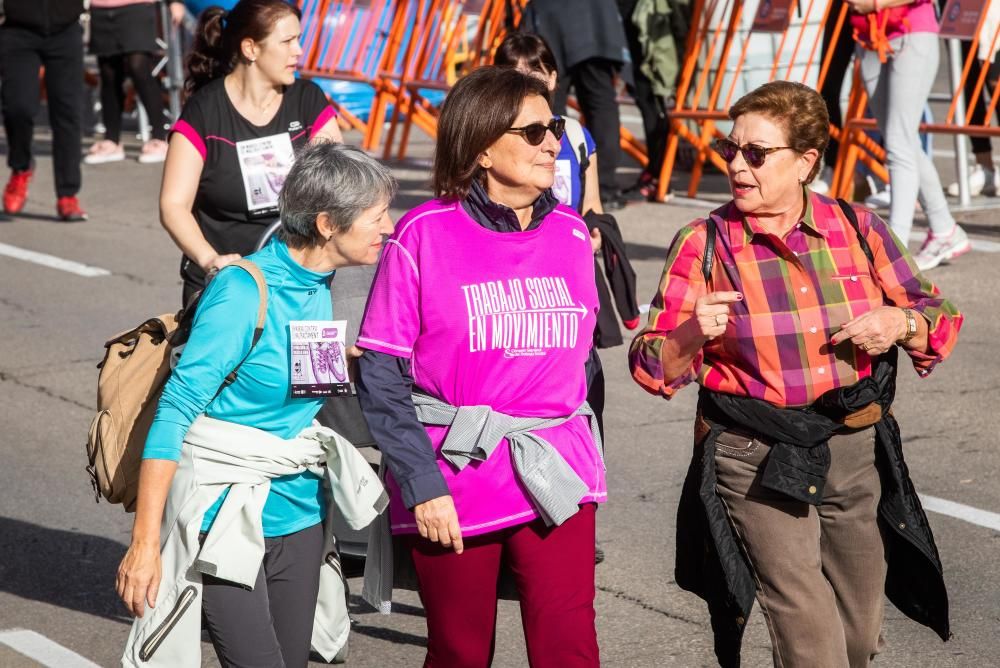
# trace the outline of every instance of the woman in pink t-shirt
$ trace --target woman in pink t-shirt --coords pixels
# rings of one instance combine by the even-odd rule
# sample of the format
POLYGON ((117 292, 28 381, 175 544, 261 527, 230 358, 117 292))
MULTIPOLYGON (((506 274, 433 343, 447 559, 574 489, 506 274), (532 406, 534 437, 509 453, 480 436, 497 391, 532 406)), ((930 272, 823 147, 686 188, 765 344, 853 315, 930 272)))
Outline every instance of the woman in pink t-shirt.
POLYGON ((366 418, 387 464, 391 527, 397 542, 413 558, 428 624, 427 666, 485 666, 491 662, 494 641, 498 577, 502 562, 512 570, 520 601, 529 661, 534 666, 599 666, 594 605, 595 508, 606 499, 603 455, 586 399, 592 336, 598 306, 589 231, 582 219, 550 194, 563 124, 552 116, 544 83, 514 70, 485 67, 460 80, 442 106, 434 169, 435 198, 404 215, 383 251, 357 344, 364 349, 357 388, 366 418))

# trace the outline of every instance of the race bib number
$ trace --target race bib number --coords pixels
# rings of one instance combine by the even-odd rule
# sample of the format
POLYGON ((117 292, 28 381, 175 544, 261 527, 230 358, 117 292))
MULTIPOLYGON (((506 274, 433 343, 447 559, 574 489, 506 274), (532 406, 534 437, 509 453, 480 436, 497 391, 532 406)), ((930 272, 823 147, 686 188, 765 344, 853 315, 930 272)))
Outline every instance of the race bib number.
POLYGON ((351 389, 348 373, 345 339, 347 321, 290 321, 291 396, 311 398, 350 395, 351 389))
POLYGON ((288 132, 270 136, 237 142, 236 146, 239 165, 244 186, 248 211, 253 216, 275 215, 278 211, 278 196, 294 160, 294 150, 288 132))

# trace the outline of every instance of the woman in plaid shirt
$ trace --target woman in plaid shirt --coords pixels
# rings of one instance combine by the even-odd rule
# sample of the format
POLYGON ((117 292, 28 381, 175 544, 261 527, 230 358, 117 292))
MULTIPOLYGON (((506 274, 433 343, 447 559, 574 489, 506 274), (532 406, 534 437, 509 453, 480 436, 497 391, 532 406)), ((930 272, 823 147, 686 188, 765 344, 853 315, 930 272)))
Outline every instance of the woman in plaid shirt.
POLYGON ((672 243, 647 326, 634 340, 629 356, 633 377, 642 388, 668 399, 694 379, 700 386, 695 455, 682 496, 678 521, 677 583, 709 601, 720 664, 738 666, 740 639, 755 597, 766 615, 776 666, 865 666, 882 647, 883 589, 904 613, 948 637, 947 595, 933 538, 903 463, 898 428, 890 412, 899 347, 907 354, 918 374, 925 377, 954 347, 963 316, 919 273, 906 247, 874 213, 811 192, 807 186, 817 174, 829 137, 827 108, 818 93, 800 84, 774 81, 748 94, 732 107, 733 129, 716 147, 727 163, 733 200, 682 229, 672 243))

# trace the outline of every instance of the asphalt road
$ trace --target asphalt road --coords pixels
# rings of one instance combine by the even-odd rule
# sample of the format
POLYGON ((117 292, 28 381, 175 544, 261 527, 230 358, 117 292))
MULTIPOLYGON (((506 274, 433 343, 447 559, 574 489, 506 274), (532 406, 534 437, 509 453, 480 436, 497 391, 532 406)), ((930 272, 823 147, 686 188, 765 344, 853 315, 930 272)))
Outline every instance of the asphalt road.
MULTIPOLYGON (((38 666, 21 651, 8 629, 32 630, 33 648, 50 647, 46 666, 90 665, 55 653, 52 642, 99 666, 117 666, 129 622, 113 591, 114 573, 129 537, 130 519, 117 507, 94 503, 86 473, 84 441, 95 398, 97 371, 104 339, 147 316, 175 309, 179 301, 178 252, 158 224, 155 203, 161 169, 132 162, 84 168, 83 202, 92 216, 87 224, 66 225, 55 221, 50 162, 41 154, 26 214, 0 223, 0 252, 25 249, 109 270, 110 276, 86 277, 9 256, 0 258, 0 567, 0 666, 38 666)), ((670 403, 644 394, 628 378, 624 347, 602 351, 608 380, 607 451, 610 500, 599 514, 599 535, 608 558, 598 569, 597 621, 604 665, 642 667, 714 665, 706 611, 700 600, 679 590, 672 577, 676 504, 689 454, 695 393, 691 387, 670 403)), ((995 211, 960 214, 982 248, 931 275, 968 317, 955 355, 925 381, 903 368, 895 411, 901 423, 911 472, 920 492, 1000 514, 997 389, 1000 384, 1000 321, 995 317, 1000 231, 995 211)), ((954 639, 946 644, 890 607, 886 618, 887 649, 876 666, 996 666, 1000 648, 1000 531, 950 516, 931 514, 950 589, 954 639)), ((384 617, 364 608, 355 596, 350 666, 421 666, 425 639, 424 622, 417 597, 403 593, 394 614, 384 617)), ((634 204, 619 215, 639 277, 639 297, 648 299, 655 289, 668 243, 680 226, 706 211, 705 205, 634 204)), ((501 605, 495 666, 526 665, 516 605, 501 605)), ((396 215, 428 197, 426 161, 394 165, 402 184, 396 215)), ((753 614, 745 645, 745 666, 770 665, 769 641, 760 614, 753 614)), ((204 665, 217 665, 207 644, 204 665)))

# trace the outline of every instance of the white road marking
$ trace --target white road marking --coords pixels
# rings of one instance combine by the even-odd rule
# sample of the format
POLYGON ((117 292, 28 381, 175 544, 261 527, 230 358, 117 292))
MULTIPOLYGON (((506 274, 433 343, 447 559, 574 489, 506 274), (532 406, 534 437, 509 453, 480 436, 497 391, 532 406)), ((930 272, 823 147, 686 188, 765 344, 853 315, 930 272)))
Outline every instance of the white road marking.
POLYGON ((987 511, 944 499, 926 495, 919 495, 925 510, 952 517, 1000 532, 1000 514, 987 511))
POLYGON ((0 255, 7 256, 75 274, 85 277, 94 277, 111 275, 110 271, 102 268, 91 266, 54 256, 0 243, 0 255))
POLYGON ((0 631, 0 642, 49 668, 100 668, 98 665, 64 647, 33 631, 17 629, 0 631))

